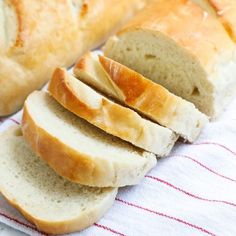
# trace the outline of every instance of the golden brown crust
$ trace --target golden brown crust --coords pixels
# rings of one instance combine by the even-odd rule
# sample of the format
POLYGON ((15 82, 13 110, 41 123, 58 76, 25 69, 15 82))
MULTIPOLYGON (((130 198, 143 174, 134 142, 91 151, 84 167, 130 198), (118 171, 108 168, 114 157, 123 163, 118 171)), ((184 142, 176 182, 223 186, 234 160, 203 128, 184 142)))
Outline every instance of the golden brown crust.
POLYGON ((13 7, 14 7, 14 11, 15 10, 18 22, 18 28, 17 35, 16 39, 15 44, 16 47, 20 47, 23 46, 23 40, 22 36, 23 28, 23 15, 21 14, 22 10, 21 11, 22 6, 22 2, 17 0, 7 0, 9 1, 5 1, 9 4, 13 7))
POLYGON ((116 196, 117 192, 115 189, 105 198, 101 204, 95 207, 95 206, 83 212, 77 217, 72 218, 67 220, 59 221, 49 221, 37 218, 37 217, 31 214, 18 203, 16 199, 12 199, 10 194, 4 189, 1 189, 0 191, 4 198, 25 217, 28 221, 35 225, 36 225, 37 229, 43 232, 50 234, 64 234, 71 233, 82 230, 90 226, 100 219, 104 214, 112 205, 116 196))
MULTIPOLYGON (((128 162, 124 164, 119 158, 117 160, 104 154, 95 154, 87 147, 86 151, 81 151, 79 147, 75 148, 61 139, 51 129, 51 131, 45 128, 45 122, 37 118, 37 117, 32 106, 37 106, 37 104, 32 104, 29 97, 24 106, 22 124, 23 135, 37 155, 47 162, 58 174, 70 180, 71 181, 85 185, 99 187, 116 187, 134 184, 138 183, 145 174, 155 165, 156 161, 155 155, 148 153, 136 148, 129 149, 124 155, 127 155, 128 162), (133 159, 132 151, 136 152, 137 156, 133 159), (134 164, 132 160, 137 160, 134 164)), ((34 92, 31 96, 37 96, 41 99, 47 98, 55 103, 52 98, 49 98, 49 95, 43 92, 34 92)), ((92 130, 96 128, 91 127, 92 134, 88 132, 88 138, 91 135, 96 135, 97 130, 92 130)), ((114 140, 109 140, 112 142, 117 142, 114 140)), ((87 145, 90 145, 89 140, 87 145)), ((82 133, 83 138, 85 134, 82 133)), ((77 132, 81 132, 78 129, 77 132)))
POLYGON ((74 72, 76 68, 77 70, 77 68, 82 70, 86 68, 86 57, 90 55, 92 53, 88 52, 84 54, 76 63, 73 69, 74 72))
POLYGON ((217 15, 220 19, 226 30, 233 40, 236 42, 236 1, 234 0, 208 0, 215 10, 217 15))
POLYGON ((86 185, 91 185, 94 179, 99 180, 99 176, 101 175, 101 171, 94 164, 90 157, 88 157, 83 154, 73 150, 62 143, 58 139, 54 138, 45 131, 37 126, 27 110, 27 106, 25 104, 23 113, 22 124, 22 129, 24 136, 31 146, 34 151, 43 159, 60 175, 70 180, 71 181, 80 183, 86 185))
POLYGON ((70 85, 66 78, 66 71, 59 69, 57 69, 54 74, 50 83, 49 88, 49 92, 53 95, 56 100, 66 108, 75 114, 81 117, 110 133, 117 136, 126 137, 126 139, 134 138, 128 130, 132 131, 133 128, 138 134, 139 137, 144 127, 140 124, 139 128, 137 124, 133 118, 136 118, 137 115, 132 111, 117 104, 113 103, 108 100, 104 98, 101 99, 101 103, 99 108, 94 108, 90 107, 84 102, 80 99, 79 94, 77 96, 76 91, 73 91, 73 86, 70 85), (123 127, 121 125, 127 124, 126 130, 122 130, 123 127), (120 126, 116 124, 120 122, 120 126), (122 119, 126 120, 123 123, 122 119), (128 121, 130 117, 131 121, 128 121))
POLYGON ((48 81, 55 67, 59 66, 63 66, 67 67, 74 63, 76 59, 89 49, 99 45, 112 32, 120 26, 125 19, 130 18, 139 7, 143 0, 139 0, 125 1, 127 0, 117 1, 106 0, 100 1, 91 1, 80 10, 79 8, 77 17, 74 16, 70 1, 62 0, 43 0, 39 1, 35 0, 5 0, 8 5, 15 11, 18 25, 17 34, 14 44, 9 48, 4 50, 4 54, 0 55, 0 67, 4 68, 0 73, 0 116, 8 115, 19 109, 28 94, 34 90, 39 88, 48 81), (99 22, 103 22, 102 26, 99 22))
POLYGON ((73 89, 73 85, 70 84, 67 78, 66 71, 58 68, 54 73, 52 78, 50 82, 48 90, 57 101, 67 109, 77 115, 100 128, 105 131, 114 135, 130 141, 131 140, 135 141, 135 137, 139 137, 143 133, 144 125, 142 125, 141 118, 133 111, 112 102, 104 98, 101 98, 100 105, 98 108, 93 108, 81 100, 80 95, 76 93, 73 89))
POLYGON ((98 116, 98 111, 95 110, 97 109, 92 109, 82 102, 73 90, 73 87, 72 87, 67 79, 67 73, 64 69, 58 68, 54 71, 54 72, 49 84, 48 89, 48 90, 53 97, 62 105, 67 109, 74 113, 75 114, 87 120, 92 120, 97 114, 98 116))
MULTIPOLYGON (((86 14, 83 14, 79 21, 84 21, 82 24, 86 26, 83 40, 83 44, 87 44, 88 45, 92 43, 95 47, 106 41, 104 40, 114 33, 129 19, 135 14, 135 12, 143 7, 145 3, 145 0, 128 0, 130 1, 124 0, 104 0, 100 1, 94 0, 90 0, 86 5, 83 12, 86 12, 86 14), (94 33, 88 33, 92 31, 94 33)), ((89 47, 86 48, 89 49, 89 47)))
MULTIPOLYGON (((69 233, 82 230, 100 219, 113 203, 117 192, 117 188, 103 188, 99 193, 95 193, 95 195, 101 198, 93 203, 92 205, 90 201, 88 206, 84 205, 86 209, 83 210, 78 207, 78 211, 76 215, 69 215, 61 219, 64 213, 60 216, 55 215, 55 218, 45 218, 36 211, 38 205, 32 205, 33 200, 31 203, 27 202, 22 197, 21 193, 17 192, 13 186, 6 181, 0 183, 0 192, 11 205, 21 212, 24 217, 30 222, 36 225, 37 229, 43 232, 50 234, 62 234, 69 233)), ((2 132, 0 139, 4 140, 7 138, 11 148, 15 147, 16 143, 13 142, 16 140, 15 134, 18 136, 21 131, 21 127, 15 125, 6 130, 3 134, 2 132)), ((31 183, 22 183, 23 185, 32 184, 36 195, 37 193, 37 188, 42 190, 39 186, 35 186, 35 184, 40 184, 40 179, 38 183, 34 181, 31 183)), ((45 205, 41 207, 45 210, 45 215, 46 217, 48 209, 44 207, 50 204, 50 200, 52 196, 49 193, 49 199, 45 199, 45 205)), ((19 172, 18 174, 20 179, 27 182, 31 180, 30 178, 26 180, 24 177, 21 178, 21 175, 25 176, 25 170, 22 170, 23 173, 19 172)), ((20 158, 26 153, 24 147, 21 154, 19 149, 17 150, 19 151, 16 155, 20 158)), ((20 143, 18 138, 20 138, 22 143, 24 141, 23 137, 17 137, 17 145, 21 144, 20 143)), ((78 195, 78 199, 82 198, 81 197, 78 191, 74 193, 78 195)), ((25 195, 27 195, 27 188, 22 191, 26 191, 25 195)), ((83 188, 81 185, 81 192, 83 192, 83 188)), ((95 192, 91 191, 91 195, 95 192)), ((6 159, 9 156, 5 155, 6 159)), ((16 171, 12 169, 13 173, 16 171)), ((10 174, 9 182, 11 179, 10 174)), ((9 177, 6 176, 5 180, 9 177)), ((52 179, 48 179, 49 182, 52 179)), ((23 134, 21 132, 20 136, 23 134)), ((35 196, 30 196, 33 198, 35 196)), ((52 185, 53 188, 53 182, 52 185)))
POLYGON ((96 56, 91 53, 86 55, 81 59, 83 63, 78 63, 74 68, 74 73, 77 78, 95 88, 108 96, 112 97, 134 110, 157 123, 168 128, 190 142, 193 142, 197 137, 203 127, 208 121, 207 117, 198 110, 197 110, 193 104, 177 96, 170 92, 162 86, 146 78, 140 74, 116 61, 115 61, 104 56, 96 56))
POLYGON ((68 66, 73 63, 78 53, 81 49, 76 44, 78 29, 72 16, 70 7, 67 1, 63 0, 57 1, 56 0, 48 1, 24 0, 20 1, 12 0, 8 2, 15 11, 18 21, 18 28, 17 37, 14 44, 5 52, 5 55, 0 55, 0 67, 4 68, 0 73, 0 92, 1 96, 0 105, 0 116, 9 114, 19 109, 23 101, 29 93, 35 89, 39 88, 49 79, 53 69, 56 65, 61 64, 68 66), (64 53, 69 51, 73 53, 64 53))
MULTIPOLYGON (((120 138, 148 151, 153 152, 155 148, 150 144, 153 143, 153 138, 157 142, 161 142, 162 132, 171 132, 168 130, 161 130, 158 125, 153 123, 150 125, 148 121, 139 116, 136 112, 128 108, 124 107, 109 100, 99 94, 96 101, 100 103, 97 107, 93 107, 89 102, 83 101, 83 98, 88 99, 96 94, 90 93, 91 89, 89 87, 85 90, 76 91, 71 80, 65 70, 57 68, 54 73, 49 85, 48 89, 52 96, 63 106, 70 111, 110 134, 111 134, 120 138), (153 128, 157 129, 155 135, 153 135, 153 128), (147 139, 152 136, 151 140, 147 139), (160 134, 158 131, 159 127, 160 134)), ((164 147, 168 144, 161 144, 164 147)), ((80 64, 84 64, 82 59, 80 64)), ((82 85, 79 89, 83 89, 82 85)), ((162 150, 158 150, 158 154, 162 150)), ((79 80, 78 83, 82 83, 79 80)))
POLYGON ((133 107, 147 115, 150 115, 151 119, 155 117, 155 121, 159 121, 168 119, 171 120, 175 117, 173 113, 175 112, 175 108, 178 104, 179 99, 163 87, 147 79, 140 74, 119 63, 112 60, 108 58, 103 56, 99 56, 99 60, 104 69, 108 73, 109 77, 118 87, 125 95, 125 103, 133 107), (155 104, 155 106, 152 105, 155 104))
POLYGON ((189 0, 159 0, 157 4, 156 2, 150 4, 119 32, 119 36, 128 31, 132 31, 136 29, 140 29, 145 31, 149 31, 155 34, 160 32, 174 40, 177 43, 189 51, 200 61, 202 65, 207 67, 210 70, 212 70, 215 62, 217 60, 216 55, 219 54, 227 60, 231 56, 234 49, 234 45, 230 38, 226 33, 224 27, 210 14, 204 11, 198 6, 189 0))

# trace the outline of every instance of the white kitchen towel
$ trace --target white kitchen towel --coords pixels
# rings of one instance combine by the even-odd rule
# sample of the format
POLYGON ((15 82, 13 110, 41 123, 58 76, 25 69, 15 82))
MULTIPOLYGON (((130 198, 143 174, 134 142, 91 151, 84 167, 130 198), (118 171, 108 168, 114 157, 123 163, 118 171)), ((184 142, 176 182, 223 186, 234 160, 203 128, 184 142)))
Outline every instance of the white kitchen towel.
MULTIPOLYGON (((121 188, 113 206, 105 216, 98 222, 89 228, 79 233, 72 235, 89 236, 105 236, 109 235, 128 236, 166 236, 206 235, 236 236, 236 99, 227 109, 217 121, 212 122, 205 127, 198 140, 193 144, 184 144, 179 142, 168 157, 158 161, 157 165, 143 180, 138 186, 121 188)), ((28 222, 2 198, 0 198, 0 221, 28 234, 33 235, 45 235, 28 222)), ((15 123, 19 123, 21 118, 21 112, 10 118, 1 121, 0 132, 15 123)))

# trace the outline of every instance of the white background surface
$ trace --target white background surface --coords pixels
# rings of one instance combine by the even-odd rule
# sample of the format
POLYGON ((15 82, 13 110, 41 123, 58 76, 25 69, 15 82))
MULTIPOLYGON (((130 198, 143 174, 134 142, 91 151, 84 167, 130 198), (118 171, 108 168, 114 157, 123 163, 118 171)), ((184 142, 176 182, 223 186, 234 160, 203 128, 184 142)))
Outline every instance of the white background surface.
POLYGON ((26 236, 26 234, 19 232, 19 231, 9 227, 4 224, 0 223, 0 236, 26 236))

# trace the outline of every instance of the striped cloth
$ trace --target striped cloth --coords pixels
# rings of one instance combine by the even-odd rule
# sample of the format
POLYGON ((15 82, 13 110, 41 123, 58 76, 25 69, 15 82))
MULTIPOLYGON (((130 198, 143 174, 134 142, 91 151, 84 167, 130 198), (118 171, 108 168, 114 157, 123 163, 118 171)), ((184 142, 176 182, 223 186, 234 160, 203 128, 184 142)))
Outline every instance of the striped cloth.
MULTIPOLYGON (((216 235, 231 236, 236 236, 236 122, 236 99, 218 120, 207 125, 198 140, 193 145, 178 143, 168 157, 158 161, 157 165, 143 180, 138 186, 128 187, 120 189, 115 202, 113 206, 107 214, 97 223, 82 232, 72 235, 91 236, 105 236, 109 235, 128 236, 151 236, 208 235, 212 236, 216 235)), ((3 198, 0 198, 0 221, 8 225, 31 235, 46 235, 37 230, 35 226, 26 221, 17 211, 7 204, 3 198)), ((0 132, 15 123, 19 123, 21 118, 21 111, 15 115, 5 120, 1 120, 0 132)))

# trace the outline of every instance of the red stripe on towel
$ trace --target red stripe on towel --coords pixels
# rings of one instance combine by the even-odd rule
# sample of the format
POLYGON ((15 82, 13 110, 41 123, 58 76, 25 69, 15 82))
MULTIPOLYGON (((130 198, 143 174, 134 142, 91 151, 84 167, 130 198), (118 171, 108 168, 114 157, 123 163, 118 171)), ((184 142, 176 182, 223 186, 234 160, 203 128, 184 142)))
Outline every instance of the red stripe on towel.
MULTIPOLYGON (((1 216, 20 225, 27 228, 35 231, 43 236, 48 236, 48 234, 44 233, 41 231, 40 231, 35 227, 31 225, 25 223, 19 220, 8 215, 1 212, 0 211, 0 216, 1 216)), ((117 235, 122 236, 127 236, 123 234, 108 227, 100 224, 95 223, 94 225, 97 227, 101 228, 110 232, 117 235)))
POLYGON ((46 234, 40 231, 35 227, 20 221, 17 219, 7 215, 8 214, 5 214, 1 212, 0 211, 0 216, 4 217, 5 218, 18 224, 20 224, 20 225, 32 230, 36 231, 36 232, 41 234, 42 235, 46 236, 49 234, 46 234))
POLYGON ((236 155, 236 152, 232 150, 226 146, 222 144, 214 142, 208 141, 199 143, 187 144, 190 145, 198 146, 203 145, 212 145, 220 147, 226 150, 231 153, 231 154, 236 155))
POLYGON ((120 202, 129 206, 137 208, 141 210, 146 211, 150 213, 152 213, 156 215, 170 219, 183 224, 187 226, 198 230, 202 232, 203 233, 213 236, 216 236, 216 234, 212 233, 209 231, 201 227, 191 223, 185 221, 176 217, 170 216, 164 213, 159 212, 143 207, 127 201, 117 198, 116 197, 116 201, 120 202))
POLYGON ((21 123, 16 120, 12 118, 10 118, 11 121, 18 125, 21 125, 19 124, 21 123))
POLYGON ((125 234, 121 233, 106 226, 99 224, 95 223, 94 225, 97 227, 101 228, 110 232, 117 235, 122 236, 127 236, 125 234))
POLYGON ((196 199, 205 201, 210 202, 222 203, 236 207, 236 204, 235 203, 227 202, 229 201, 219 200, 209 199, 198 196, 182 189, 168 182, 157 177, 152 176, 148 175, 144 177, 151 179, 152 179, 159 182, 164 184, 176 190, 196 199))
POLYGON ((216 175, 223 178, 236 183, 236 180, 221 174, 213 170, 197 160, 190 156, 186 155, 174 155, 169 157, 180 157, 188 159, 194 162, 207 170, 216 175))

